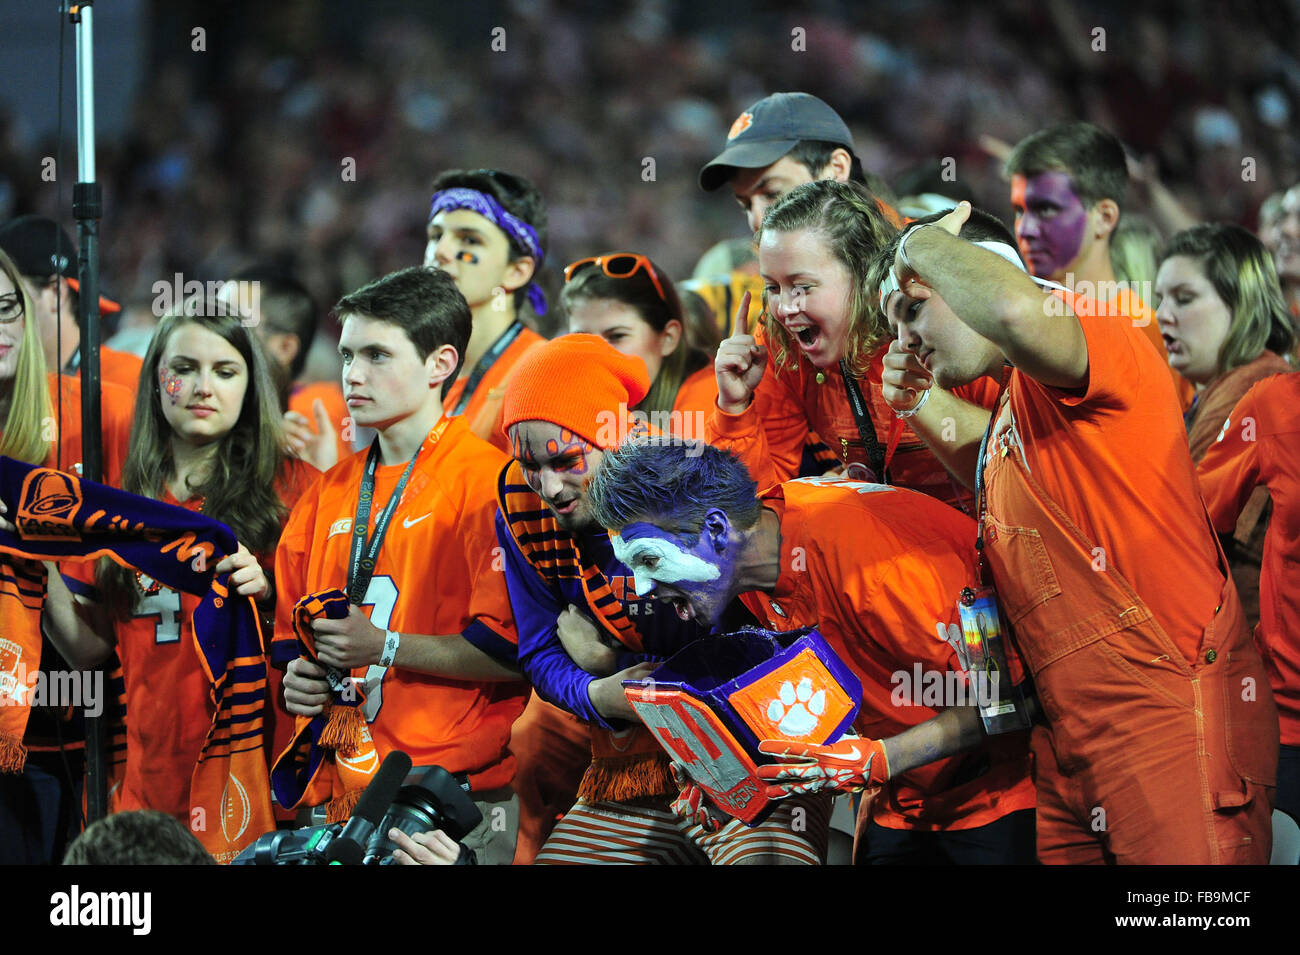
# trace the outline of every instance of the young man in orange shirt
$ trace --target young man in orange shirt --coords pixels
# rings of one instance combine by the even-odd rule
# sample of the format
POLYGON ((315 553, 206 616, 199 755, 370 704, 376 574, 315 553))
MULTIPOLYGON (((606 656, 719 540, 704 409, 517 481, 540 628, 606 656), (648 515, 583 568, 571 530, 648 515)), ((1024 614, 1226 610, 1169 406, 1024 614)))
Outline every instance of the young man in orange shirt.
MULTIPOLYGON (((857 859, 869 863, 1029 864, 1034 861, 1034 796, 1025 731, 999 736, 960 756, 927 763, 923 743, 941 709, 975 703, 974 684, 942 702, 925 696, 915 674, 945 675, 966 670, 949 634, 959 628, 958 595, 977 578, 973 520, 922 493, 872 484, 807 477, 776 486, 759 495, 742 462, 718 448, 651 439, 630 442, 605 456, 588 493, 593 517, 612 532, 615 555, 635 573, 636 593, 674 604, 678 615, 716 627, 725 609, 737 597, 768 628, 782 632, 815 626, 863 684, 863 700, 854 728, 862 735, 840 743, 840 766, 863 785, 884 784, 880 797, 864 805, 857 859)), ((759 771, 788 781, 791 791, 852 788, 822 778, 809 783, 798 764, 780 764, 759 771)), ((769 708, 773 737, 798 696, 769 708)), ((982 735, 975 724, 967 724, 972 742, 982 735)))
POLYGON ((503 574, 493 569, 495 478, 507 459, 471 433, 464 419, 446 416, 440 397, 441 385, 454 370, 470 333, 469 309, 447 274, 419 267, 394 273, 343 298, 335 308, 344 321, 340 341, 345 395, 355 421, 378 431, 373 445, 338 464, 305 494, 290 516, 276 555, 277 621, 273 659, 292 657, 284 681, 286 706, 298 716, 315 716, 331 697, 323 668, 297 655, 290 615, 302 596, 333 588, 349 592, 348 615, 341 619, 318 618, 312 623, 320 662, 351 672, 365 686, 364 710, 379 761, 393 749, 405 750, 417 767, 441 766, 468 784, 485 820, 465 841, 485 862, 508 863, 513 855, 517 813, 510 786, 515 763, 507 748, 511 725, 523 709, 524 690, 515 667, 515 636, 503 574), (352 526, 364 521, 372 530, 358 535, 352 526))
POLYGON ((1025 274, 1005 226, 963 203, 945 216, 918 220, 878 260, 885 308, 899 335, 885 359, 884 392, 952 471, 980 491, 979 526, 994 584, 1047 721, 1034 730, 1039 859, 1049 863, 1267 863, 1278 750, 1277 709, 1201 499, 1181 425, 1180 409, 1165 364, 1136 327, 1099 316, 1093 303, 1063 289, 1045 293, 1025 274), (984 374, 1003 378, 1003 398, 993 416, 954 398, 947 390, 984 374))

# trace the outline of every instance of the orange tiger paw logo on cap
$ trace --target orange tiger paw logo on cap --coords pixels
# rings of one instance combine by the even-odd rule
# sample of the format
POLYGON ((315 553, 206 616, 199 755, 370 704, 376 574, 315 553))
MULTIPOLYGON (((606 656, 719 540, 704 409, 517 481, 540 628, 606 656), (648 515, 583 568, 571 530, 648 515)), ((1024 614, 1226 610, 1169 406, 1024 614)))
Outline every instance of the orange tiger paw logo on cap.
POLYGON ((738 116, 730 128, 727 139, 732 140, 752 126, 753 120, 752 113, 747 111, 738 116))

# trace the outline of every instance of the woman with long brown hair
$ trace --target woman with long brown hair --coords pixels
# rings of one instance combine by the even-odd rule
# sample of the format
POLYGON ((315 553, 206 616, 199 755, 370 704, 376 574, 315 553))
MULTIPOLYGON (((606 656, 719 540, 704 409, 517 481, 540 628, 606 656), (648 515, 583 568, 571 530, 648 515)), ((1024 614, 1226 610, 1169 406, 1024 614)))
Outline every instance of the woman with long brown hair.
MULTIPOLYGON (((230 572, 230 589, 273 609, 273 585, 262 565, 270 566, 284 518, 316 472, 309 465, 286 456, 274 389, 260 348, 245 326, 218 303, 196 299, 160 322, 144 359, 130 447, 120 484, 124 490, 203 513, 230 526, 239 542, 238 551, 217 565, 216 572, 230 572)), ((192 616, 200 598, 171 590, 137 572, 105 560, 95 570, 92 589, 88 573, 65 567, 67 585, 52 573, 49 604, 53 638, 70 661, 81 667, 94 666, 115 648, 122 665, 128 717, 126 767, 113 809, 155 808, 188 819, 191 774, 213 718, 208 679, 194 650, 192 616)))

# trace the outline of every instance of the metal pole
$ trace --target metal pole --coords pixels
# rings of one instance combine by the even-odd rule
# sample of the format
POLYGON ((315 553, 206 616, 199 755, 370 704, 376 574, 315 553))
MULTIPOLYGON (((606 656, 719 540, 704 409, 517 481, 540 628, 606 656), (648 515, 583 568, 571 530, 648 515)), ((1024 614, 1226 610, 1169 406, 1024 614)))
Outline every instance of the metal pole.
MULTIPOLYGON (((93 5, 86 2, 69 6, 69 15, 76 32, 76 66, 78 161, 78 179, 73 192, 73 212, 78 224, 78 253, 81 401, 83 478, 102 483, 102 434, 100 404, 99 221, 102 216, 102 188, 95 180, 95 149, 93 53, 93 5)), ((88 824, 102 818, 107 812, 107 780, 105 727, 102 718, 85 715, 86 742, 86 803, 88 824)))

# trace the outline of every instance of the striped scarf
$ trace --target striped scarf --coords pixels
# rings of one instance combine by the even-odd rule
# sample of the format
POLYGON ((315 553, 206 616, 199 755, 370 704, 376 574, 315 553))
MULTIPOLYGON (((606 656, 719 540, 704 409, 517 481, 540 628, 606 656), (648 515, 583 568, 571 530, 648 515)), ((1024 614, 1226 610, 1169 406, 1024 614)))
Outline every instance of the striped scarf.
MULTIPOLYGON (((194 648, 208 681, 215 715, 190 780, 191 829, 219 862, 227 862, 262 833, 274 829, 263 737, 263 713, 266 705, 267 665, 256 609, 251 598, 231 598, 227 575, 217 575, 210 569, 238 548, 234 535, 226 525, 189 510, 87 481, 73 475, 0 457, 0 500, 5 501, 18 534, 0 531, 0 552, 29 560, 86 561, 106 556, 123 566, 137 568, 169 588, 203 597, 193 616, 194 648)), ((24 705, 2 715, 0 747, 21 739, 28 713, 24 705)), ((0 615, 24 614, 39 619, 39 607, 30 607, 32 592, 19 600, 0 594, 0 615)), ((23 647, 26 671, 34 674, 39 667, 40 643, 23 647)))
POLYGON ((292 810, 305 800, 311 806, 328 800, 327 817, 330 822, 346 820, 378 767, 379 759, 360 707, 365 699, 360 678, 342 684, 345 674, 318 661, 311 622, 322 617, 340 620, 349 614, 347 595, 335 588, 304 596, 295 604, 292 614, 293 637, 276 635, 272 648, 276 659, 290 659, 299 655, 332 671, 332 685, 338 683, 333 702, 326 705, 322 713, 313 717, 297 716, 292 741, 277 758, 271 772, 272 785, 279 805, 292 810))
MULTIPOLYGON (((593 612, 597 621, 617 640, 634 652, 642 652, 643 641, 601 567, 585 563, 571 535, 563 529, 540 497, 528 487, 518 461, 511 461, 502 471, 498 481, 498 503, 511 535, 524 557, 552 590, 563 591, 566 585, 580 584, 588 609, 593 612)), ((579 801, 618 801, 677 793, 668 767, 669 761, 653 736, 641 725, 619 733, 590 724, 593 758, 578 790, 579 801)))

